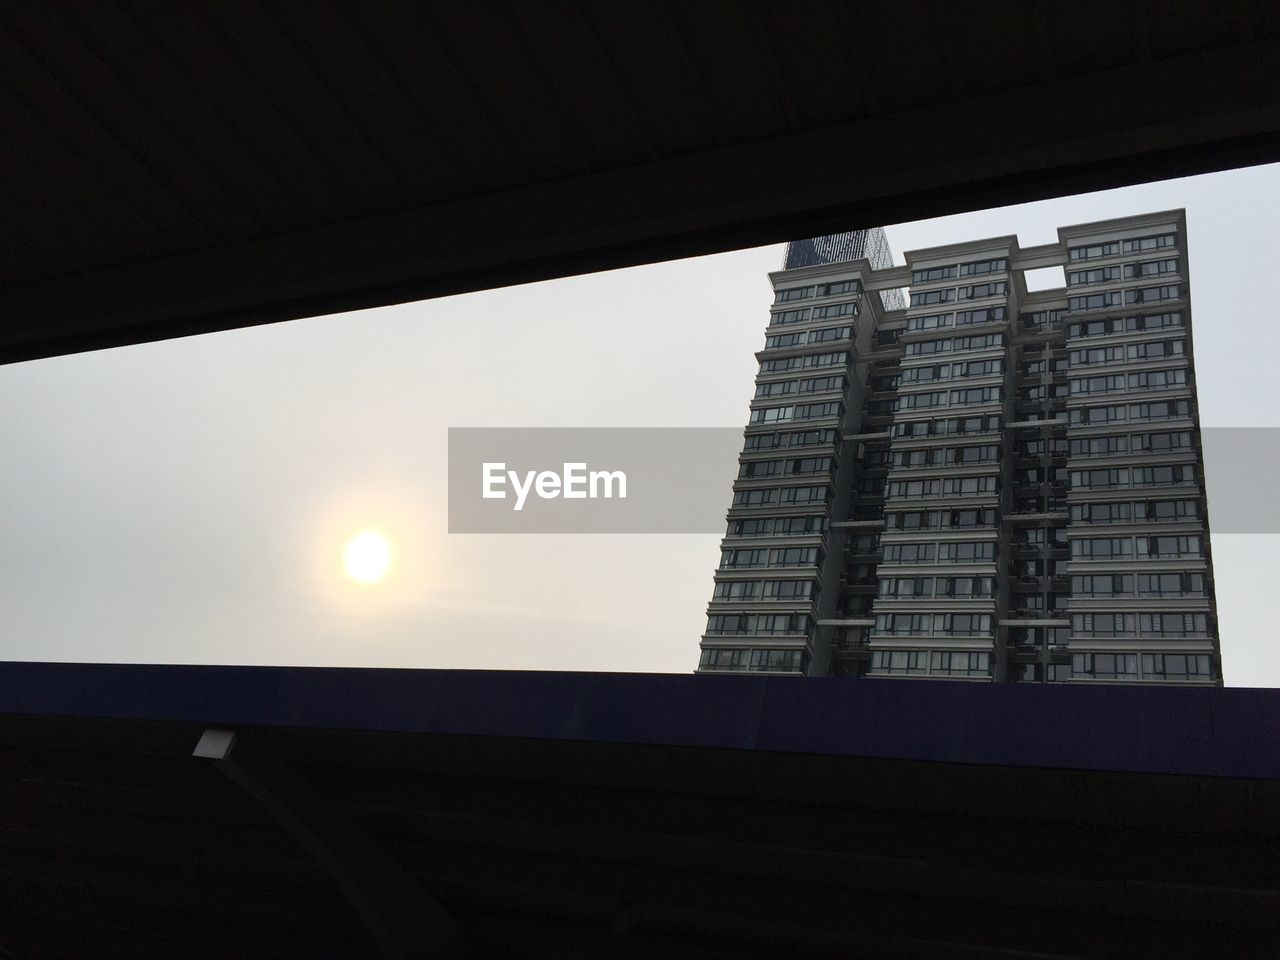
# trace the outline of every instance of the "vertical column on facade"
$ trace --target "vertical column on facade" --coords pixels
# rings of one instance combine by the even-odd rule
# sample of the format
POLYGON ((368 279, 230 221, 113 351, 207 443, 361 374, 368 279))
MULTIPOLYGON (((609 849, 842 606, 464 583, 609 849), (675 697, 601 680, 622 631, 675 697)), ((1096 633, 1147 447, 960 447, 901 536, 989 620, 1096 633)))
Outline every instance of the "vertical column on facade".
POLYGON ((1004 679, 1004 667, 995 633, 1004 602, 999 589, 1000 520, 1003 464, 1002 431, 1008 395, 1005 385, 1009 354, 1009 264, 1007 255, 995 256, 978 248, 929 251, 929 259, 912 263, 910 299, 901 336, 902 352, 891 421, 877 594, 873 607, 870 676, 1004 679))
MULTIPOLYGON (((860 350, 857 382, 862 384, 859 422, 845 431, 845 448, 853 470, 849 485, 850 497, 847 507, 834 515, 833 527, 846 533, 845 546, 836 607, 831 619, 822 623, 833 628, 832 674, 842 676, 865 676, 872 656, 868 640, 874 623, 873 605, 878 589, 878 565, 881 560, 881 536, 884 529, 884 499, 890 447, 890 430, 897 393, 902 348, 900 340, 903 324, 901 310, 882 314, 878 310, 866 312, 865 319, 876 318, 876 324, 868 329, 869 343, 860 350)), ((878 298, 868 297, 869 304, 878 298)))
POLYGON ((1053 678, 1068 661, 1066 599, 1069 594, 1066 491, 1068 486, 1066 425, 1067 364, 1062 323, 1065 301, 1056 294, 1028 296, 1015 329, 1016 349, 1014 369, 1016 400, 1011 427, 1011 505, 1007 525, 1010 600, 1007 618, 1002 621, 1009 658, 1008 680, 1037 683, 1053 678))
POLYGON ((1146 223, 1098 224, 1069 231, 1067 340, 1070 378, 1069 466, 1071 474, 1070 568, 1072 583, 1069 671, 1072 682, 1220 683, 1215 610, 1192 356, 1191 319, 1184 223, 1179 212, 1146 223))
POLYGON ((831 636, 818 630, 818 619, 829 619, 837 601, 845 531, 831 528, 832 509, 847 511, 850 462, 842 447, 843 430, 855 428, 862 394, 855 359, 860 344, 865 347, 875 320, 860 322, 860 288, 855 269, 847 264, 787 271, 774 275, 775 297, 764 349, 756 355, 760 365, 718 568, 698 671, 824 674, 829 670, 831 636))

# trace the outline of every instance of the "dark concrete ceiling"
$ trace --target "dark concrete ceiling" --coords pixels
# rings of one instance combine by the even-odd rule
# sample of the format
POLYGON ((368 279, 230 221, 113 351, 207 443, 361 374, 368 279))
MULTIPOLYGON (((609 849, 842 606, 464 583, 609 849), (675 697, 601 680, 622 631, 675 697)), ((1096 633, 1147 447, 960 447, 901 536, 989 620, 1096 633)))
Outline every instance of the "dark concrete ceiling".
POLYGON ((69 5, 17 0, 0 7, 0 174, 4 187, 0 266, 0 359, 9 361, 413 299, 1280 158, 1280 9, 1268 2, 1029 3, 1019 0, 847 3, 643 2, 293 3, 280 0, 172 4, 132 0, 69 5))

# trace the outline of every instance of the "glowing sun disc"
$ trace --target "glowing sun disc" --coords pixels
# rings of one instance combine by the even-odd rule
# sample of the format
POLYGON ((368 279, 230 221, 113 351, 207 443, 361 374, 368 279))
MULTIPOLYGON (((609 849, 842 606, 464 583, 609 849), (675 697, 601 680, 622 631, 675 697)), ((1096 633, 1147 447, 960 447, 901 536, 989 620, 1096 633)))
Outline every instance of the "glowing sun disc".
POLYGON ((391 545, 387 537, 378 531, 366 530, 351 538, 346 544, 343 551, 343 565, 348 576, 361 583, 372 584, 383 580, 390 569, 392 557, 391 545))

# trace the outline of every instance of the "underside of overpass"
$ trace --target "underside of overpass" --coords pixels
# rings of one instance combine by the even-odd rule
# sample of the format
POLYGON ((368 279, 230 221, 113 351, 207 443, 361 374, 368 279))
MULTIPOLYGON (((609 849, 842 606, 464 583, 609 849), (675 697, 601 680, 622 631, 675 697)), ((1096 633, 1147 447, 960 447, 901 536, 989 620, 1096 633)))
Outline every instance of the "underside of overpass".
POLYGON ((1274 691, 1155 688, 978 687, 955 683, 789 678, 8 663, 0 666, 0 947, 11 957, 185 957, 770 958, 799 957, 990 958, 1273 957, 1280 938, 1280 711, 1274 691))
POLYGON ((133 0, 57 5, 21 0, 0 7, 0 174, 6 186, 0 281, 0 360, 16 360, 371 306, 790 239, 1280 159, 1280 9, 1265 0, 1035 3, 1020 0, 778 3, 656 2, 294 3, 278 0, 169 4, 133 0))
MULTIPOLYGON (((1273 691, 995 690, 982 686, 689 677, 0 664, 0 957, 115 957, 1273 957, 1280 937, 1280 703, 1273 691)), ((419 299, 1280 159, 1280 10, 1268 2, 749 2, 370 4, 268 0, 172 5, 131 0, 56 5, 19 0, 0 6, 0 176, 5 188, 0 255, 0 362, 11 362, 419 299)))

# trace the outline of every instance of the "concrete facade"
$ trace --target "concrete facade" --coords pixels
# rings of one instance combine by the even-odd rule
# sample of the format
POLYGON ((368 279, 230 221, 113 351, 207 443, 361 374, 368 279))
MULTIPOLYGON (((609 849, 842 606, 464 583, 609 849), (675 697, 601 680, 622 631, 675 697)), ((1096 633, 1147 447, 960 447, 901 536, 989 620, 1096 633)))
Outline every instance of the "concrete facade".
POLYGON ((863 248, 882 252, 878 259, 814 264, 771 274, 775 296, 720 561, 699 671, 1008 681, 1221 684, 1221 676, 1194 375, 1185 214, 1180 210, 1060 228, 1057 243, 1024 249, 1010 236, 908 252, 905 267, 893 267, 881 238, 863 248), (1028 293, 1023 271, 1063 266, 1066 287, 1028 293), (907 287, 910 302, 896 310, 894 295, 907 287))

